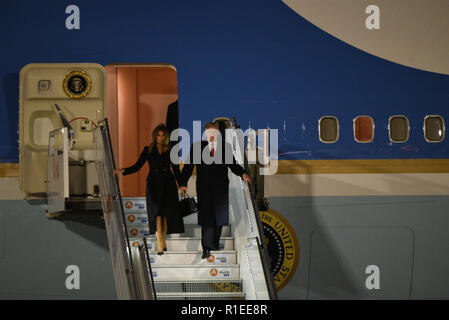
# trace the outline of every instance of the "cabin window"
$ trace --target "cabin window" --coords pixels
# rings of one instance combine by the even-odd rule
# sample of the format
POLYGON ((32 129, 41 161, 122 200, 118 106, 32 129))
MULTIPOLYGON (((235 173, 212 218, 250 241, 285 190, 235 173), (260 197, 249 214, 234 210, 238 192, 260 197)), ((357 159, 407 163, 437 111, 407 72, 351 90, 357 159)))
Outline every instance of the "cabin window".
POLYGON ((40 117, 42 118, 38 118, 34 121, 33 130, 33 143, 40 146, 44 146, 48 144, 49 136, 49 132, 53 130, 51 119, 44 117, 40 117))
POLYGON ((59 127, 58 119, 56 113, 52 111, 43 110, 39 110, 33 112, 30 116, 28 124, 29 142, 33 147, 38 148, 48 148, 49 136, 49 132, 59 127))
POLYGON ((354 130, 354 138, 357 142, 362 143, 366 143, 371 142, 374 138, 374 123, 373 119, 369 116, 359 116, 354 119, 354 126, 353 124, 354 130))
POLYGON ((336 117, 330 116, 325 116, 319 119, 319 137, 321 142, 326 143, 333 143, 337 141, 339 136, 339 127, 338 120, 336 117))
POLYGON ((444 139, 445 129, 444 125, 444 121, 442 117, 437 115, 430 115, 425 117, 424 122, 424 135, 427 142, 440 142, 444 139))
POLYGON ((394 116, 390 117, 389 122, 389 136, 391 141, 396 143, 400 143, 405 142, 409 139, 409 132, 410 130, 409 125, 409 121, 407 117, 400 115, 398 116, 394 116))

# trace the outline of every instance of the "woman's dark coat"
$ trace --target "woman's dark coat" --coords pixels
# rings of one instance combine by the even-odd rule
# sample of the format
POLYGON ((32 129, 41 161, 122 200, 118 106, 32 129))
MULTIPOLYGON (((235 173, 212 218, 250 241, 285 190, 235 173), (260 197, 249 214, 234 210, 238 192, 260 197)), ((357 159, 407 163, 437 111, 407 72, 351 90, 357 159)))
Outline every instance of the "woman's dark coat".
MULTIPOLYGON (((201 150, 201 154, 209 155, 208 141, 201 141, 196 143, 196 148, 192 145, 190 153, 189 163, 184 165, 182 172, 182 185, 186 186, 189 179, 192 174, 194 166, 196 165, 196 176, 197 174, 196 187, 199 211, 198 214, 198 224, 202 226, 223 226, 229 224, 229 189, 228 168, 236 175, 241 176, 246 173, 242 166, 238 165, 232 154, 232 147, 228 143, 224 144, 218 141, 217 145, 221 146, 225 145, 227 154, 232 156, 230 163, 226 165, 226 153, 222 152, 221 157, 222 161, 221 164, 206 162, 200 155, 201 163, 197 164, 193 163, 194 158, 193 156, 194 150, 201 150)), ((216 157, 220 157, 219 152, 216 157)))
POLYGON ((154 234, 156 230, 156 216, 167 216, 167 234, 176 233, 184 233, 184 224, 179 212, 178 203, 179 203, 177 187, 175 179, 180 183, 182 181, 179 166, 170 162, 170 150, 159 154, 156 146, 149 150, 149 146, 146 146, 135 164, 125 169, 122 175, 128 175, 137 172, 147 161, 150 169, 146 181, 146 191, 147 209, 149 220, 149 225, 150 233, 154 234))

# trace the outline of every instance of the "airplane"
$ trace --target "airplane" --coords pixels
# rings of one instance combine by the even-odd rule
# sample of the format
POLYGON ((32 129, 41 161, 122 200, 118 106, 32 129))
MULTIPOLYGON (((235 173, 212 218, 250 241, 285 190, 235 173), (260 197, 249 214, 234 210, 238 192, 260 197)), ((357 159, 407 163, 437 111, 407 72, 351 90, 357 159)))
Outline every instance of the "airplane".
MULTIPOLYGON (((133 164, 153 129, 160 122, 192 132, 192 121, 234 123, 243 129, 278 130, 277 172, 272 175, 257 175, 258 166, 251 169, 274 281, 279 299, 449 299, 447 213, 449 185, 449 146, 445 131, 448 115, 449 58, 447 1, 368 1, 340 0, 338 5, 330 1, 273 0, 212 2, 203 0, 126 2, 77 1, 76 6, 45 0, 37 2, 17 1, 1 4, 0 34, 2 38, 0 106, 4 121, 0 129, 0 229, 0 298, 115 299, 116 295, 104 222, 92 214, 49 217, 46 188, 49 133, 64 126, 70 128, 68 138, 79 157, 70 181, 83 181, 66 189, 95 201, 100 195, 93 159, 91 134, 104 118, 108 119, 115 159, 119 167, 133 164), (78 265, 82 275, 81 289, 70 290, 65 287, 67 265, 78 265)), ((144 197, 146 168, 137 175, 119 178, 124 197, 144 197)), ((195 190, 191 180, 188 190, 195 190)))

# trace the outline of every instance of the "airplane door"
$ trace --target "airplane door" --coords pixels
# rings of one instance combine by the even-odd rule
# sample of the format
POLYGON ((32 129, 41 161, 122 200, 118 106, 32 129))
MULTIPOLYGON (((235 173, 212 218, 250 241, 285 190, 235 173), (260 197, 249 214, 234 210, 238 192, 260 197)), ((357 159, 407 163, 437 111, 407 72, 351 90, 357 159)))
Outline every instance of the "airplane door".
POLYGON ((71 181, 71 193, 93 193, 93 185, 98 184, 94 164, 89 161, 95 160, 95 155, 92 136, 93 127, 107 115, 106 101, 107 97, 107 79, 106 72, 103 66, 93 63, 31 63, 22 68, 20 72, 20 100, 19 139, 20 185, 24 198, 41 197, 46 197, 47 162, 48 154, 49 132, 63 127, 64 118, 71 126, 74 132, 73 145, 70 154, 72 161, 78 162, 78 167, 73 167, 71 181), (59 106, 60 114, 55 105, 59 106), (77 183, 80 178, 82 183, 77 183))
MULTIPOLYGON (((70 196, 83 196, 93 194, 98 181, 93 162, 95 158, 92 130, 100 120, 108 116, 116 165, 121 168, 132 165, 138 158, 145 145, 150 145, 152 129, 160 123, 165 123, 171 131, 178 126, 178 105, 177 72, 175 67, 169 64, 112 64, 105 67, 95 63, 32 63, 23 67, 20 73, 20 110, 19 139, 20 185, 24 198, 40 197, 45 198, 47 190, 47 168, 49 137, 51 131, 70 125, 73 130, 73 145, 70 149, 69 166, 70 196)), ((145 197, 147 165, 139 173, 120 178, 122 194, 129 197, 145 197)))
MULTIPOLYGON (((173 65, 159 63, 155 64, 113 64, 105 66, 108 79, 108 109, 110 130, 116 165, 120 168, 128 167, 135 163, 144 147, 150 144, 153 129, 160 123, 164 123, 170 131, 178 127, 178 103, 177 70, 173 65)), ((119 177, 121 193, 125 197, 146 197, 146 177, 148 173, 148 167, 145 163, 138 173, 119 177)))

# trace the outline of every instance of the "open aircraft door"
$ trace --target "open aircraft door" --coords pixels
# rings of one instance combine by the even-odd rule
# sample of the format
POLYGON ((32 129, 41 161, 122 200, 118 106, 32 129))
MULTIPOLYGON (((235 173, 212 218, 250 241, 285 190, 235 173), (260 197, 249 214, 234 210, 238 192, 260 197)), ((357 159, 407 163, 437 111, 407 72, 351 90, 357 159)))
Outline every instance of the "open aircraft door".
MULTIPOLYGON (((98 178, 95 167, 95 151, 93 141, 93 131, 100 121, 109 118, 111 141, 115 156, 115 161, 118 167, 125 167, 135 162, 144 146, 149 144, 153 128, 160 123, 165 123, 170 130, 178 128, 178 97, 176 68, 169 64, 112 64, 105 67, 95 63, 32 63, 23 67, 20 73, 20 105, 19 138, 20 186, 24 198, 50 198, 48 212, 101 210, 98 178), (67 147, 63 144, 65 136, 67 147)), ((143 168, 138 174, 120 178, 121 189, 124 196, 145 196, 145 179, 148 168, 143 168)))

